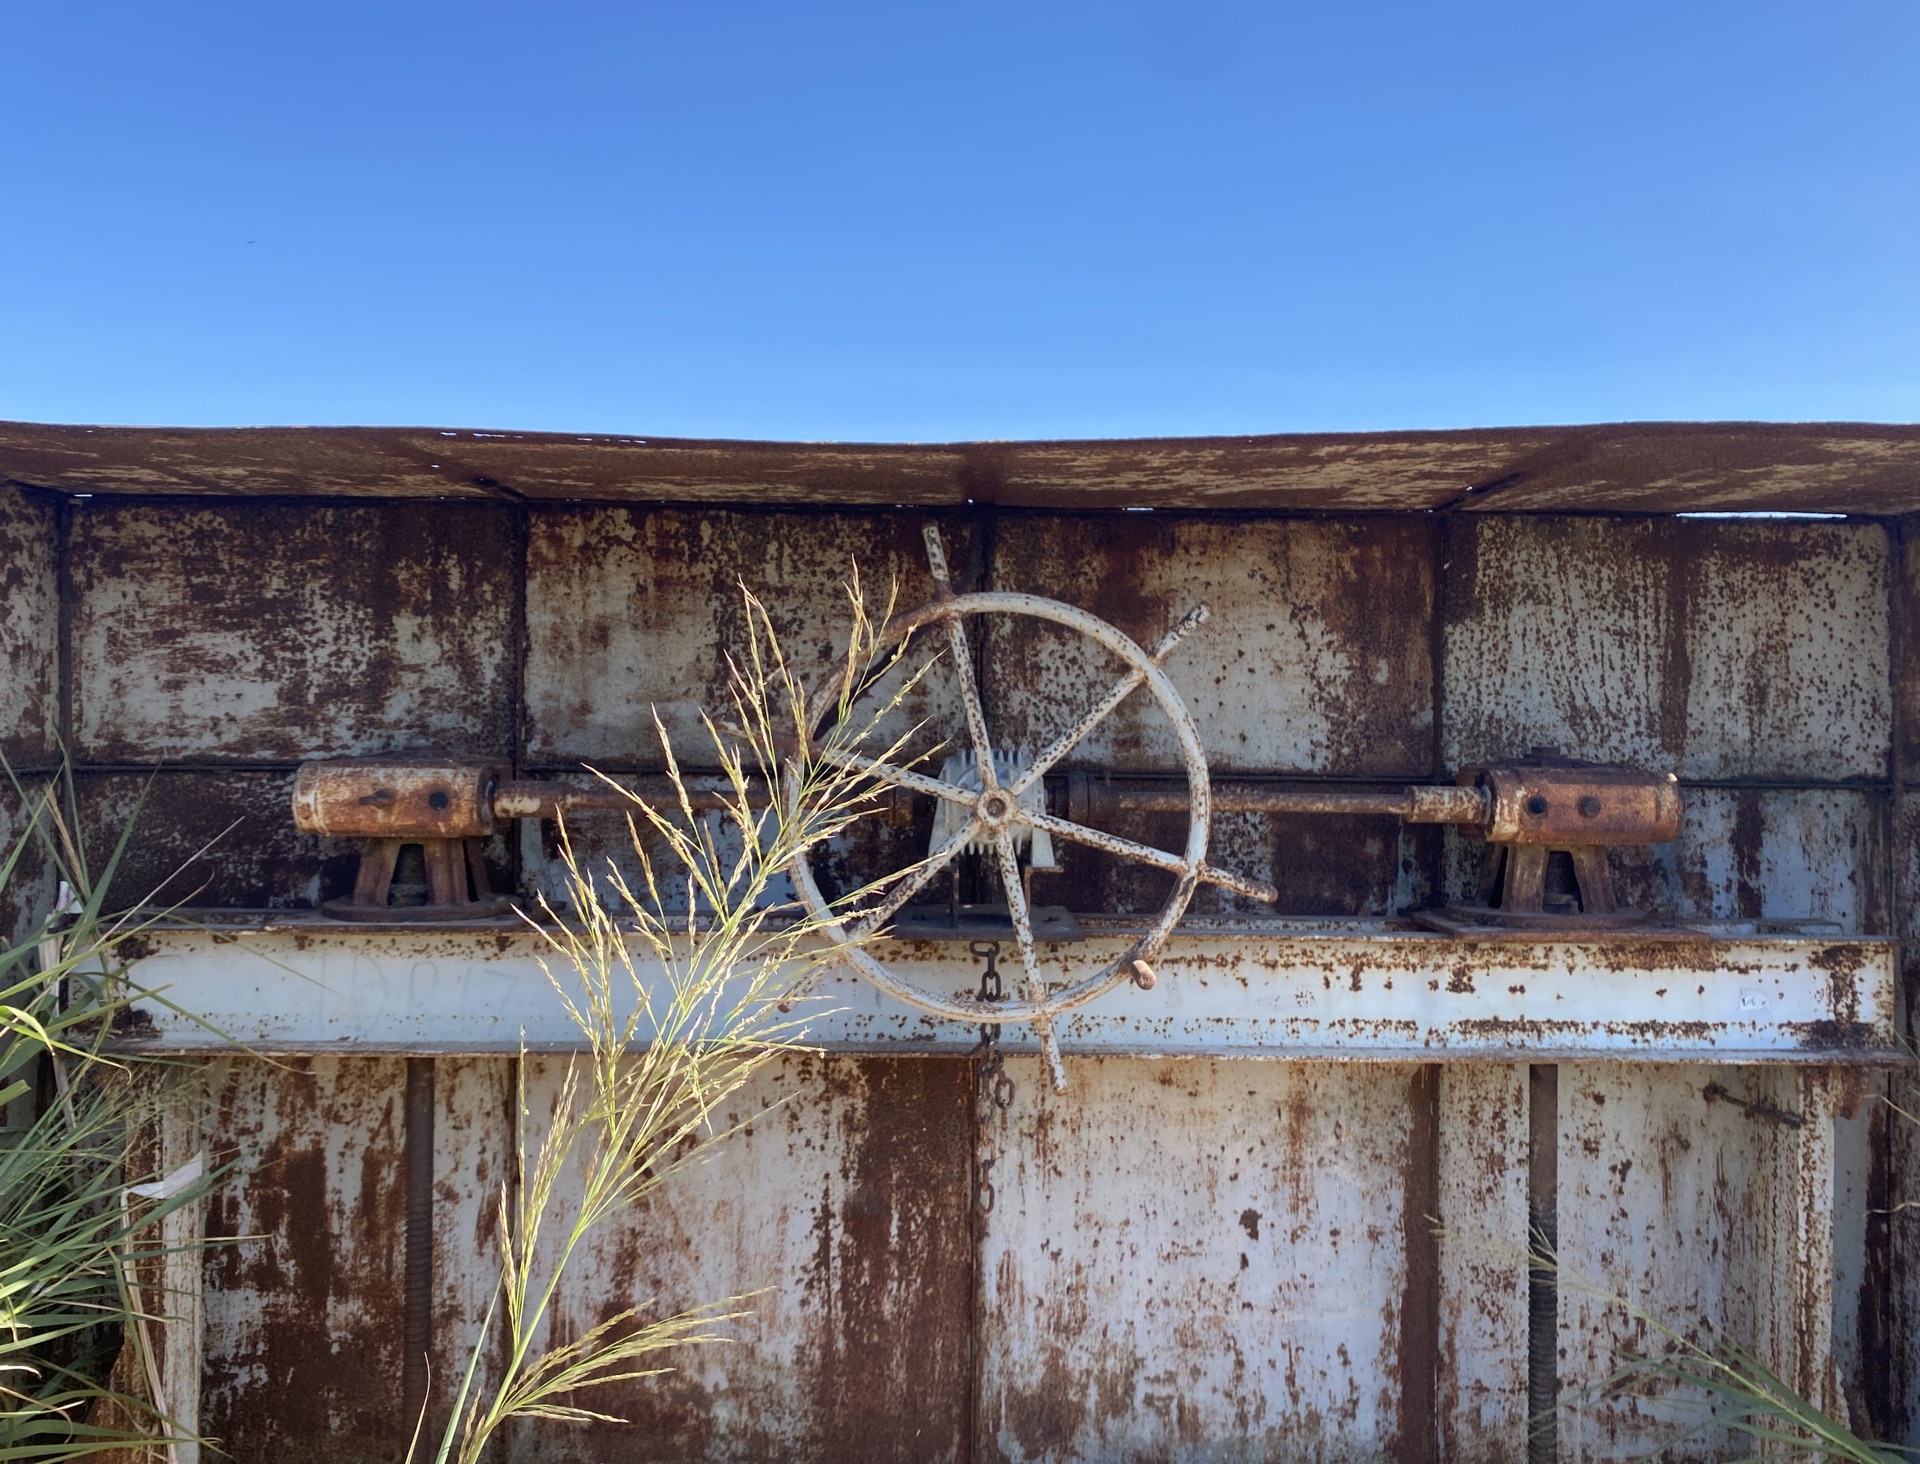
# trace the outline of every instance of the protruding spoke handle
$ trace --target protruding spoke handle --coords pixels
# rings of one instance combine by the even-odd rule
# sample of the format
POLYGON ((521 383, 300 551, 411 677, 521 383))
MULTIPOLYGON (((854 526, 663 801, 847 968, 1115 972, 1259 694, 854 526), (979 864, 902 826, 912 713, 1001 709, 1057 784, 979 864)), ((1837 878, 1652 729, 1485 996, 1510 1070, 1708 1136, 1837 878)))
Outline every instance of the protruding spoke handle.
POLYGON ((946 599, 952 596, 951 578, 938 525, 927 523, 922 530, 931 576, 935 585, 937 598, 946 599))
MULTIPOLYGON (((996 832, 995 843, 998 861, 1023 970, 1025 991, 1029 1001, 1039 1002, 1045 999, 1047 991, 1037 958, 1031 917, 1019 871, 1016 851, 1011 833, 1003 827, 996 832)), ((1051 1083, 1056 1093, 1065 1093, 1067 1088, 1064 1066, 1052 1019, 1044 1016, 1034 1022, 1048 1068, 1051 1083)))
POLYGON ((991 743, 964 628, 957 617, 946 622, 950 650, 979 770, 983 791, 990 792, 998 788, 991 743))
POLYGON ((1053 1092, 1064 1095, 1067 1091, 1068 1085, 1054 1023, 1051 1018, 1035 1019, 1033 1024, 1040 1038, 1043 1056, 1047 1065, 1053 1092))
MULTIPOLYGON (((999 786, 993 763, 992 747, 980 698, 969 644, 959 616, 949 616, 944 622, 950 655, 953 662, 978 767, 983 791, 993 791, 999 786)), ((929 523, 922 529, 931 573, 935 583, 937 600, 953 599, 951 579, 942 539, 937 526, 929 523)))

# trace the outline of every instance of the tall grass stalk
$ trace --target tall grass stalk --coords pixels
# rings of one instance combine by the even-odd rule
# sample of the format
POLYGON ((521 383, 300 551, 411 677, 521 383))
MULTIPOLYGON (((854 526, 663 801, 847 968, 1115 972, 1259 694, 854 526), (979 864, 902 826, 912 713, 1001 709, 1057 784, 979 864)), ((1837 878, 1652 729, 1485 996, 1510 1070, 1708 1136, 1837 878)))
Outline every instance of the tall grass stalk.
MULTIPOLYGON (((570 1266, 592 1234, 745 1124, 720 1116, 763 1065, 803 1041, 809 981, 846 948, 788 899, 783 872, 798 853, 837 835, 872 805, 872 781, 839 765, 832 754, 856 749, 890 760, 904 741, 877 747, 879 725, 913 683, 888 696, 866 696, 898 658, 878 654, 880 622, 869 616, 855 576, 848 647, 833 675, 838 714, 817 743, 808 716, 808 689, 789 661, 762 602, 743 589, 748 637, 738 659, 728 656, 729 719, 703 718, 725 804, 718 814, 696 814, 686 774, 656 713, 654 728, 679 807, 663 813, 635 799, 627 824, 639 880, 584 867, 562 825, 565 909, 541 900, 542 967, 581 1037, 582 1053, 568 1060, 545 1123, 536 1123, 520 1063, 518 1184, 502 1188, 498 1203, 499 1280, 436 1451, 439 1464, 474 1464, 513 1420, 623 1421, 579 1396, 664 1372, 669 1349, 721 1339, 747 1299, 733 1296, 660 1317, 649 1302, 625 1309, 569 1341, 549 1341, 556 1305, 570 1266), (487 1378, 489 1355, 505 1355, 497 1378, 487 1378)), ((871 892, 845 895, 841 909, 871 892)))
POLYGON ((52 910, 0 956, 0 1113, 18 1109, 47 1084, 52 1092, 25 1123, 0 1126, 0 1461, 76 1459, 112 1450, 172 1447, 186 1439, 169 1418, 149 1329, 161 1319, 143 1307, 136 1277, 170 1253, 161 1236, 166 1218, 201 1197, 205 1181, 178 1182, 128 1164, 129 1142, 157 1121, 155 1090, 107 1047, 132 998, 122 957, 126 945, 162 915, 148 909, 110 914, 107 895, 130 841, 131 820, 97 875, 88 862, 71 772, 31 785, 5 768, 24 819, 0 866, 0 890, 15 891, 36 854, 44 857, 61 893, 52 910), (111 1387, 112 1364, 122 1348, 132 1348, 145 1396, 111 1387))

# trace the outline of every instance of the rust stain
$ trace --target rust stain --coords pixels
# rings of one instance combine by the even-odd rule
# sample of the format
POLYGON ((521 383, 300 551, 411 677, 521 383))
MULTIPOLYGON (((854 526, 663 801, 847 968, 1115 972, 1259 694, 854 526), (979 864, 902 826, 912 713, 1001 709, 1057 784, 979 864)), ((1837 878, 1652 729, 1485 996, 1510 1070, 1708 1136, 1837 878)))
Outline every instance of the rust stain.
POLYGON ((137 763, 184 757, 294 761, 307 756, 397 751, 434 744, 444 753, 510 754, 511 536, 507 511, 482 504, 206 504, 186 508, 93 501, 75 514, 72 538, 74 719, 78 752, 97 761, 137 763))
POLYGON ((49 498, 0 485, 0 606, 0 665, 7 667, 7 694, 0 706, 0 752, 15 769, 49 764, 57 758, 61 692, 59 656, 58 517, 49 498))
POLYGON ((220 1133, 240 1151, 237 1176, 214 1193, 208 1212, 208 1235, 226 1240, 209 1252, 203 1429, 236 1459, 299 1458, 325 1461, 399 1457, 407 1434, 399 1398, 399 1242, 401 1207, 396 1104, 402 1064, 389 1058, 295 1060, 274 1067, 237 1059, 216 1101, 220 1133))

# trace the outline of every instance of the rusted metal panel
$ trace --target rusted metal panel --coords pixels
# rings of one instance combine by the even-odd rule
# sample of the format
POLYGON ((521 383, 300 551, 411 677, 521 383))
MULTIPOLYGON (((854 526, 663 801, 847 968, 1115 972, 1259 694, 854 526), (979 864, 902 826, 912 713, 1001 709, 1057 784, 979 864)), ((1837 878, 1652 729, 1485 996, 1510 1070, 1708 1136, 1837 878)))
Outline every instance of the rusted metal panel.
MULTIPOLYGON (((1871 1264, 1860 1294, 1861 1352, 1871 1378, 1880 1383, 1876 1418, 1882 1437, 1920 1445, 1920 1299, 1920 1137, 1920 1070, 1911 1067, 1888 1074, 1888 1106, 1872 1109, 1878 1132, 1878 1172, 1871 1175, 1874 1205, 1868 1216, 1871 1264)), ((1895 931, 1902 939, 1903 1037, 1912 1042, 1916 991, 1920 993, 1920 792, 1902 796, 1895 825, 1894 882, 1899 894, 1895 931)))
MULTIPOLYGON (((1233 928, 1210 892, 1175 938, 1152 993, 1127 988, 1063 1025, 1075 1088, 1045 1094, 1026 1033, 1007 1034, 1021 1076, 977 1323, 942 1311, 949 1275, 966 1272, 967 1081, 952 1057, 974 1030, 928 1020, 836 980, 820 1040, 844 1050, 768 1078, 797 1096, 746 1143, 684 1178, 586 1271, 598 1301, 741 1287, 765 1269, 801 1277, 742 1346, 705 1355, 686 1376, 632 1398, 644 1429, 555 1436, 552 1456, 841 1454, 870 1432, 878 1455, 938 1456, 965 1435, 968 1328, 982 1349, 978 1457, 1154 1451, 1409 1457, 1405 1327, 1430 1295, 1407 1264, 1423 1170, 1437 1187, 1439 1356, 1432 1364, 1445 1457, 1515 1457, 1524 1412, 1525 1274, 1467 1234, 1524 1244, 1525 1057, 1604 1057, 1563 1080, 1562 1245, 1622 1289, 1747 1328, 1826 1388, 1821 1348, 1832 1323, 1843 1370, 1883 1380, 1920 1417, 1902 1318, 1919 1310, 1914 1169, 1883 1115, 1864 1162, 1852 1127, 1764 1139, 1730 1096, 1788 1111, 1834 1105, 1821 1082, 1755 1065, 1886 1060, 1895 1047, 1892 951, 1857 932, 1916 928, 1915 804, 1902 811, 1891 852, 1887 758, 1920 694, 1909 664, 1919 573, 1879 525, 1455 519, 1445 555, 1426 520, 1045 517, 975 508, 946 522, 961 576, 1085 604, 1149 641, 1195 597, 1217 613, 1169 662, 1220 772, 1336 776, 1343 788, 1425 777, 1433 755, 1431 629, 1445 605, 1442 760, 1451 767, 1524 753, 1537 742, 1696 779, 1675 845, 1615 856, 1621 898, 1671 915, 1731 921, 1710 945, 1470 948, 1380 921, 1233 928), (1444 1058, 1429 1165, 1412 1122, 1412 1073, 1444 1058), (922 1317, 935 1317, 938 1381, 911 1388, 922 1317), (1340 1219, 1366 1203, 1380 1225, 1362 1244, 1340 1219), (1256 1283, 1255 1314, 1221 1309, 1256 1283)), ((822 666, 844 633, 840 582, 856 556, 871 585, 897 572, 905 603, 928 590, 918 533, 925 515, 571 506, 74 504, 76 711, 88 755, 136 764, 168 757, 284 763, 313 753, 512 753, 516 517, 531 526, 524 723, 535 768, 655 766, 648 706, 698 751, 697 707, 723 705, 719 650, 741 643, 737 579, 762 592, 809 668, 822 666)), ((397 1457, 400 1225, 397 1060, 303 1058, 284 1074, 242 1064, 221 1101, 241 1136, 259 1135, 271 1162, 224 1201, 218 1223, 274 1238, 213 1266, 208 1424, 240 1457, 397 1457)), ((513 1058, 523 1027, 536 1046, 572 1040, 513 928, 441 933, 344 930, 300 923, 163 936, 135 971, 267 1050, 386 1046, 439 1053, 435 1378, 455 1377, 492 1275, 491 1192, 509 1168, 513 1058)), ((918 475, 950 502, 1082 494, 1320 494, 1319 503, 1406 492, 1418 445, 1364 442, 796 451, 676 444, 621 482, 627 444, 587 445, 550 483, 684 483, 686 493, 742 494, 763 466, 762 505, 918 475)), ((131 896, 244 820, 167 891, 223 905, 317 904, 351 885, 352 846, 293 831, 284 813, 288 773, 272 768, 161 773, 121 888, 131 896)), ((1220 814, 1210 857, 1281 888, 1283 912, 1379 917, 1440 892, 1472 895, 1470 861, 1452 837, 1390 818, 1220 814)), ((1629 480, 1607 442, 1546 449, 1455 506, 1526 507, 1532 495, 1679 493, 1704 436, 1629 480)), ((1037 677, 987 646, 989 714, 1036 736, 1102 683, 1085 651, 1027 637, 1037 677)), ((1035 893, 1088 912, 1157 907, 1165 877, 1071 852, 1035 893)), ((1711 492, 1829 492, 1830 450, 1811 437, 1711 492)), ((1082 752, 1082 767, 1148 772, 1171 764, 1142 716, 1123 717, 1082 752)), ((867 826, 822 862, 829 882, 925 849, 925 814, 915 830, 867 826)), ((109 769, 84 778, 87 821, 99 849, 132 807, 144 776, 109 769)), ((1589 1342, 1569 1381, 1597 1378, 1635 1330, 1615 1314, 1563 1313, 1589 1342)), ((937 988, 978 980, 960 949, 888 947, 884 956, 937 988)), ((1631 1410, 1592 1415, 1562 1438, 1591 1456, 1649 1438, 1631 1410)), ((555 888, 550 828, 515 831, 524 887, 555 888)), ((476 494, 523 485, 456 459, 415 459, 392 482, 423 491, 425 461, 460 461, 476 494)), ((962 720, 939 673, 914 707, 950 736, 962 720)), ((1063 954, 1063 975, 1121 948, 1111 921, 1063 954)), ((570 818, 586 854, 618 852, 616 817, 570 818)), ((216 1039, 158 1012, 164 1043, 207 1053, 216 1039)), ((1150 843, 1178 816, 1130 813, 1112 827, 1150 843)), ((519 444, 533 474, 558 443, 519 444)))
MULTIPOLYGON (((662 759, 651 716, 657 710, 678 753, 693 767, 712 763, 711 743, 699 720, 702 710, 723 714, 729 705, 725 652, 743 653, 749 637, 740 588, 748 587, 765 603, 791 660, 812 685, 832 672, 847 643, 847 585, 857 564, 871 613, 881 613, 893 586, 903 610, 931 597, 920 533, 924 515, 807 515, 654 509, 582 508, 539 512, 531 520, 527 588, 527 758, 535 768, 573 768, 582 760, 614 767, 659 767, 662 759)), ((879 733, 890 740, 922 721, 941 729, 960 725, 959 704, 951 680, 937 673, 910 695, 879 733)), ((951 524, 946 531, 957 559, 964 563, 971 547, 964 524, 951 524)))
POLYGON ((956 506, 968 502, 1085 509, 1137 506, 1366 511, 1488 507, 1498 512, 1800 510, 1887 514, 1914 510, 1920 435, 1913 426, 1870 424, 1641 423, 1445 431, 917 445, 738 442, 609 435, 410 428, 177 429, 0 423, 0 479, 76 493, 547 499, 956 506))
MULTIPOLYGON (((1279 896, 1270 907, 1210 886, 1202 886, 1189 908, 1196 913, 1263 910, 1297 916, 1357 916, 1390 914, 1425 901, 1430 862, 1424 850, 1439 838, 1437 831, 1410 827, 1391 817, 1290 816, 1231 811, 1213 815, 1208 861, 1273 885, 1279 896)), ((1170 874, 1060 840, 1055 847, 1061 873, 1035 875, 1035 897, 1076 911, 1127 914, 1157 911, 1172 883, 1170 874)), ((1187 824, 1184 815, 1122 813, 1098 825, 1124 837, 1165 849, 1181 848, 1187 824)), ((922 837, 916 856, 928 847, 922 837)))
POLYGON ((212 1065, 215 1142, 239 1163, 209 1199, 207 1230, 215 1242, 205 1262, 205 1370, 201 1425, 229 1456, 249 1464, 289 1458, 346 1464, 403 1457, 411 1426, 400 1405, 401 1267, 403 1216, 400 1116, 405 1062, 387 1057, 320 1057, 270 1063, 236 1058, 212 1065))
MULTIPOLYGON (((55 869, 38 839, 29 839, 11 878, 0 892, 0 931, 11 941, 22 940, 51 909, 57 898, 55 869)), ((27 804, 11 785, 0 779, 0 850, 11 850, 28 830, 27 804)), ((35 777, 22 777, 22 783, 29 799, 36 797, 46 780, 35 777)))
POLYGON ((1892 539, 1892 667, 1897 760, 1909 779, 1920 766, 1920 516, 1907 515, 1889 526, 1892 539))
MULTIPOLYGON (((966 1461, 971 1281, 968 1184, 970 1071, 953 1059, 795 1057, 777 1062, 730 1102, 724 1120, 747 1128, 677 1174, 636 1210, 609 1223, 580 1251, 574 1282, 562 1288, 549 1337, 572 1337, 623 1307, 650 1304, 664 1312, 738 1296, 752 1317, 732 1325, 733 1343, 677 1352, 671 1375, 599 1394, 598 1403, 629 1424, 523 1432, 513 1457, 539 1461, 839 1459, 862 1461, 966 1461)), ((528 1058, 527 1090, 535 1142, 558 1089, 559 1060, 528 1058)), ((476 1220, 464 1206, 450 1221, 464 1246, 476 1220)))
MULTIPOLYGON (((356 840, 319 838, 298 833, 285 813, 292 772, 252 770, 182 771, 162 770, 152 774, 83 772, 78 777, 83 825, 96 862, 102 862, 125 832, 132 830, 113 888, 117 901, 234 908, 308 908, 351 891, 359 846, 356 840)), ((506 880, 504 839, 491 841, 501 867, 496 877, 506 880)))
MULTIPOLYGON (((1819 1073, 1585 1064, 1562 1068, 1559 1231, 1562 1396, 1580 1405, 1561 1427, 1562 1449, 1600 1458, 1652 1453, 1706 1422, 1699 1400, 1671 1394, 1601 1400, 1598 1387, 1619 1365, 1657 1345, 1658 1337, 1622 1301, 1683 1331, 1703 1321, 1768 1359, 1790 1384, 1835 1407, 1828 1337, 1833 1305, 1833 1182, 1829 1084, 1819 1073)), ((1705 1453, 1737 1443, 1710 1427, 1685 1447, 1705 1453)))
POLYGON ((1527 1068, 1508 1064, 1449 1065, 1442 1070, 1439 1113, 1440 1337, 1439 1408, 1440 1456, 1445 1459, 1517 1461, 1525 1457, 1527 1406, 1527 1277, 1516 1257, 1527 1245, 1527 1068))
MULTIPOLYGON (((503 1189, 517 1184, 515 1141, 519 1098, 517 1058, 441 1055, 434 1058, 433 1235, 428 1426, 437 1432, 450 1412, 460 1379, 465 1377, 500 1275, 500 1253, 496 1220, 503 1189)), ((619 1282, 623 1277, 600 1277, 603 1282, 619 1282)))
MULTIPOLYGON (((1420 519, 1309 520, 1268 518, 1226 521, 1182 516, 1130 515, 1113 518, 1006 518, 996 532, 992 569, 994 587, 1051 596, 1087 608, 1149 647, 1196 602, 1209 602, 1213 617, 1175 650, 1164 668, 1200 729, 1211 768, 1419 777, 1431 768, 1433 699, 1429 631, 1433 606, 1431 525, 1420 519)), ((984 647, 984 695, 990 715, 1012 740, 1039 749, 1068 727, 1118 676, 1117 663, 1085 638, 1023 618, 1008 617, 984 647)), ((1169 729, 1145 696, 1136 696, 1092 731, 1067 764, 1114 771, 1176 768, 1179 759, 1169 729)))
POLYGON ((996 1202, 981 1244, 980 1459, 1216 1458, 1380 1459, 1394 1457, 1400 1432, 1401 1320, 1405 1258, 1400 1201, 1408 1152, 1409 1068, 1212 1062, 1069 1061, 1070 1095, 1053 1096, 1038 1060, 1010 1060, 1018 1096, 994 1135, 996 1202))
POLYGON ((1675 589, 1684 594, 1683 646, 1687 658, 1685 775, 1694 777, 1881 778, 1887 775, 1891 735, 1888 590, 1891 547, 1883 526, 1871 524, 1695 523, 1683 526, 1679 543, 1689 572, 1675 589))
POLYGON ((15 767, 43 766, 57 757, 60 693, 57 511, 47 497, 0 485, 0 752, 15 767))
POLYGON ((1871 1408, 1866 1417, 1880 1437, 1912 1444, 1920 1440, 1920 1344, 1912 1320, 1920 1315, 1920 1233, 1920 1135, 1909 1115, 1920 1115, 1920 1081, 1911 1069, 1888 1075, 1889 1106, 1868 1109, 1878 1138, 1870 1171, 1867 1268, 1860 1287, 1858 1313, 1863 1391, 1871 1408))
POLYGON ((1888 542, 1880 525, 1490 517, 1461 520, 1451 528, 1442 743, 1451 766, 1481 763, 1545 744, 1579 757, 1636 764, 1694 779, 1755 778, 1794 782, 1886 776, 1891 734, 1888 649, 1888 542))
POLYGON ((75 514, 73 534, 75 733, 80 753, 97 762, 150 763, 170 759, 281 761, 432 745, 441 754, 510 754, 514 593, 509 515, 497 507, 453 504, 121 506, 96 500, 75 514))

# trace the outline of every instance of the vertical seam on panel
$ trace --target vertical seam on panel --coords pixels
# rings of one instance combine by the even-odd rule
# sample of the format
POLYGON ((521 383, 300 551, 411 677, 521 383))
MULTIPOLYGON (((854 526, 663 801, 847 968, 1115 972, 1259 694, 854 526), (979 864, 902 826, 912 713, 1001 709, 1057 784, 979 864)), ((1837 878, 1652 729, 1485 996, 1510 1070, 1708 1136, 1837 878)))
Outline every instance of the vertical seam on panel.
POLYGON ((77 765, 80 759, 74 739, 74 701, 73 656, 74 598, 71 543, 75 513, 71 498, 63 498, 55 508, 56 641, 56 673, 58 684, 54 712, 56 731, 64 756, 77 765))
POLYGON ((1435 1464, 1438 1459, 1438 1389, 1440 1322, 1439 1246, 1437 1233, 1440 1066, 1430 1063, 1413 1067, 1409 1082, 1409 1127, 1403 1198, 1404 1277, 1400 1311, 1398 1436, 1394 1454, 1400 1464, 1435 1464))
MULTIPOLYGON (((522 777, 526 762, 528 713, 527 708, 528 617, 531 510, 524 504, 514 504, 510 510, 510 688, 511 705, 509 733, 511 776, 522 777)), ((519 823, 509 822, 505 839, 509 891, 520 892, 523 888, 523 866, 519 823)))

